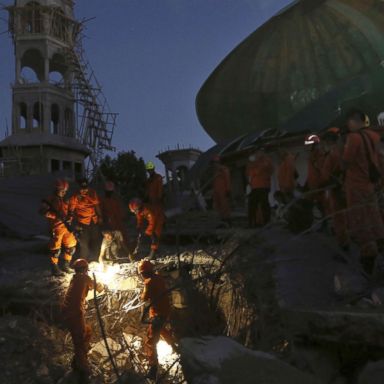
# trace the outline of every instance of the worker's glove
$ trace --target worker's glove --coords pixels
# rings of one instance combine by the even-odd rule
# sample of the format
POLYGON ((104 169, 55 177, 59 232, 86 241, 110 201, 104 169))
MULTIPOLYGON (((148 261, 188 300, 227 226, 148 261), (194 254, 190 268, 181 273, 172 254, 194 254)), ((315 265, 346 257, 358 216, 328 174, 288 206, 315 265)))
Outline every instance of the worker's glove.
POLYGON ((57 218, 56 214, 52 212, 49 211, 45 214, 46 218, 54 220, 57 218))

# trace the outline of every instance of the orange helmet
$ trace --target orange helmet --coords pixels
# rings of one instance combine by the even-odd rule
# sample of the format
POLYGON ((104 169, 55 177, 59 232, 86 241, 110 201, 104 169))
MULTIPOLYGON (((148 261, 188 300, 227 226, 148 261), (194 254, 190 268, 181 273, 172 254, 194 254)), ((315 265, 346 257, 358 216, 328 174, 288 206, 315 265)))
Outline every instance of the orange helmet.
POLYGON ((87 261, 88 260, 82 259, 78 259, 73 263, 73 267, 75 271, 77 271, 84 270, 84 269, 88 270, 89 265, 87 261))
POLYGON ((137 198, 133 198, 135 199, 131 199, 129 203, 129 208, 131 212, 135 213, 139 211, 143 204, 141 199, 137 198))
POLYGON ((138 272, 141 274, 145 274, 152 273, 153 271, 154 266, 153 265, 150 261, 146 260, 141 260, 138 266, 138 272))
POLYGON ((56 190, 68 190, 69 186, 69 184, 66 180, 62 179, 57 179, 55 183, 55 186, 56 190))
POLYGON ((105 191, 113 192, 115 190, 115 186, 113 182, 112 181, 108 181, 106 182, 104 187, 105 191))

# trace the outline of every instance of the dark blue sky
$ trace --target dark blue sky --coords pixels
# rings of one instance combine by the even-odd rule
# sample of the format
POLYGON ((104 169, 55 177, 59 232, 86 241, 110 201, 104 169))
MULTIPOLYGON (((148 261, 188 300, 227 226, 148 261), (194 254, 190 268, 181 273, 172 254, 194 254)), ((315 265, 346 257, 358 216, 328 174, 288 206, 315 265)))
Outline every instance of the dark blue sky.
MULTIPOLYGON (((177 145, 192 145, 205 150, 214 144, 199 124, 195 111, 195 97, 199 89, 208 76, 228 53, 263 22, 291 1, 288 0, 77 0, 75 12, 78 19, 96 17, 88 23, 84 44, 87 56, 93 67, 108 99, 112 109, 120 114, 114 140, 114 144, 118 150, 133 149, 147 160, 152 159, 160 150, 177 145)), ((4 136, 5 118, 10 125, 11 102, 10 84, 13 80, 13 50, 8 34, 2 34, 0 39, 0 135, 4 136)), ((0 33, 6 29, 6 23, 0 19, 0 33)), ((0 17, 8 17, 4 11, 0 17)))

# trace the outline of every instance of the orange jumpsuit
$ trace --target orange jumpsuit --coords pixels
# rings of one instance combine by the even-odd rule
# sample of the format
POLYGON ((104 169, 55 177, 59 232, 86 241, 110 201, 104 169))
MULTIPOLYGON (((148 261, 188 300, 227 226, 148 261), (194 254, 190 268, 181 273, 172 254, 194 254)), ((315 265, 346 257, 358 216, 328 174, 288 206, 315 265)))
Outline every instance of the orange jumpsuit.
POLYGON ((90 373, 90 369, 87 357, 87 354, 90 348, 91 328, 85 321, 85 301, 88 293, 93 287, 93 280, 89 277, 87 273, 76 273, 73 277, 66 293, 62 309, 64 321, 71 334, 74 348, 74 356, 72 365, 74 369, 88 374, 90 373))
POLYGON ((296 184, 297 173, 295 163, 295 157, 292 153, 287 153, 282 160, 278 167, 277 172, 277 177, 280 191, 287 197, 292 197, 296 184))
POLYGON ((78 193, 71 197, 69 204, 69 213, 70 217, 74 217, 81 228, 81 231, 79 236, 80 250, 80 258, 88 259, 91 256, 95 257, 99 252, 101 241, 101 236, 96 225, 102 219, 99 217, 100 209, 100 200, 97 194, 94 190, 90 189, 85 196, 78 193))
MULTIPOLYGON (((384 227, 378 206, 378 202, 375 192, 375 185, 370 181, 368 156, 360 133, 356 132, 348 134, 343 156, 346 168, 345 185, 346 196, 348 212, 348 227, 350 236, 360 247, 361 257, 376 257, 378 252, 377 247, 377 241, 384 238, 384 227)), ((368 150, 371 161, 379 168, 378 147, 380 136, 370 129, 364 129, 362 134, 366 135, 368 150)))
POLYGON ((51 238, 48 246, 50 251, 52 264, 58 264, 58 263, 62 247, 64 251, 64 260, 70 262, 74 253, 77 242, 73 233, 69 231, 67 227, 57 216, 66 219, 68 214, 68 210, 69 204, 67 200, 58 196, 50 196, 47 200, 52 207, 52 211, 47 204, 47 209, 45 212, 45 216, 49 221, 51 233, 51 238))
POLYGON ((162 207, 163 203, 163 180, 161 175, 156 173, 153 173, 148 179, 146 183, 146 196, 148 200, 149 204, 150 204, 155 207, 162 207))
POLYGON ((164 327, 169 320, 171 309, 169 297, 166 285, 164 278, 157 274, 153 274, 152 276, 144 280, 144 290, 141 297, 143 301, 150 301, 150 306, 149 317, 151 322, 148 328, 145 346, 147 356, 150 366, 154 366, 158 364, 156 346, 161 336, 168 344, 173 345, 173 339, 169 331, 164 327))
MULTIPOLYGON (((311 152, 309 158, 308 164, 307 185, 309 191, 313 191, 321 188, 322 182, 322 169, 325 159, 326 154, 321 148, 315 147, 311 152)), ((310 195, 310 199, 315 201, 319 203, 321 207, 320 207, 324 212, 326 209, 325 192, 318 192, 318 193, 310 195)))
POLYGON ((116 231, 120 231, 124 238, 125 242, 127 242, 127 229, 124 223, 126 216, 124 207, 121 201, 117 197, 113 196, 104 196, 101 200, 101 204, 100 206, 104 224, 109 230, 116 231))
MULTIPOLYGON (((343 246, 347 245, 349 241, 347 226, 346 204, 344 191, 341 185, 327 191, 327 205, 329 209, 329 213, 332 217, 333 229, 339 244, 343 246)), ((342 173, 342 150, 336 145, 334 145, 330 152, 326 155, 322 169, 321 168, 323 183, 326 185, 331 185, 337 181, 332 179, 334 178, 340 177, 342 173)))
POLYGON ((78 223, 84 225, 89 225, 93 222, 94 224, 98 223, 99 219, 96 207, 100 206, 100 200, 97 194, 93 189, 89 189, 88 194, 84 196, 78 193, 71 197, 69 204, 69 211, 71 215, 74 215, 78 223))
POLYGON ((165 221, 165 217, 163 213, 162 209, 157 208, 157 209, 153 207, 148 205, 144 205, 142 209, 136 214, 137 226, 139 230, 143 229, 144 221, 147 221, 147 227, 145 230, 145 234, 150 237, 156 236, 155 242, 154 240, 151 245, 151 249, 155 251, 159 248, 159 241, 161 237, 163 226, 165 221))
POLYGON ((231 211, 230 206, 230 200, 229 196, 231 191, 231 183, 230 172, 227 166, 219 165, 215 170, 214 174, 213 183, 213 202, 214 208, 219 214, 222 219, 229 219, 231 211))
POLYGON ((248 210, 249 227, 253 227, 267 224, 269 222, 271 214, 271 210, 268 198, 271 186, 271 180, 274 169, 272 159, 267 154, 259 155, 256 160, 248 163, 246 170, 246 176, 252 190, 249 197, 248 210))

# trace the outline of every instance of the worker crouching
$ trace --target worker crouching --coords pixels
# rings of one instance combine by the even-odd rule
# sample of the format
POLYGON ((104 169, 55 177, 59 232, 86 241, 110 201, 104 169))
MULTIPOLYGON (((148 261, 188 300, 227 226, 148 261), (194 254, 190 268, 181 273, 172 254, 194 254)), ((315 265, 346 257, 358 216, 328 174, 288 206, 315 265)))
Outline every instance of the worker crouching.
POLYGON ((135 214, 137 223, 137 230, 138 232, 136 249, 134 253, 136 254, 138 251, 138 247, 140 246, 143 235, 148 236, 151 240, 151 250, 148 256, 151 259, 155 258, 156 253, 158 250, 161 236, 165 220, 164 214, 162 210, 144 203, 140 199, 136 198, 130 201, 129 206, 130 211, 135 214), (145 229, 145 220, 147 222, 147 226, 145 229))
POLYGON ((102 231, 103 239, 100 251, 99 258, 99 263, 102 264, 107 261, 112 262, 119 261, 117 260, 125 259, 129 258, 129 252, 127 247, 124 241, 122 233, 120 231, 107 229, 102 231))
MULTIPOLYGON (((79 375, 79 379, 81 383, 86 382, 91 374, 91 371, 88 360, 87 355, 90 348, 91 328, 85 321, 86 299, 88 293, 94 286, 94 282, 88 274, 88 262, 83 259, 79 259, 74 262, 73 266, 75 270, 75 274, 72 279, 66 293, 62 309, 63 318, 66 326, 70 332, 72 338, 74 350, 74 355, 72 363, 73 370, 79 375)), ((103 291, 103 286, 98 283, 95 288, 99 292, 103 291)))
POLYGON ((170 315, 171 307, 168 292, 164 278, 154 272, 153 264, 150 261, 144 260, 139 263, 138 271, 144 280, 144 289, 141 298, 144 301, 149 303, 149 326, 147 332, 147 336, 145 344, 145 348, 150 367, 148 378, 155 380, 157 375, 158 365, 157 351, 156 347, 161 337, 170 345, 174 345, 172 335, 166 328, 170 315))

